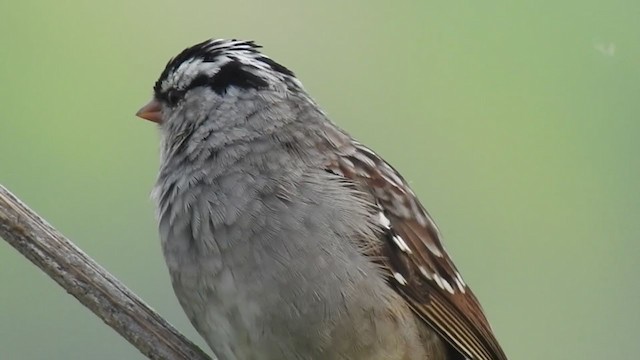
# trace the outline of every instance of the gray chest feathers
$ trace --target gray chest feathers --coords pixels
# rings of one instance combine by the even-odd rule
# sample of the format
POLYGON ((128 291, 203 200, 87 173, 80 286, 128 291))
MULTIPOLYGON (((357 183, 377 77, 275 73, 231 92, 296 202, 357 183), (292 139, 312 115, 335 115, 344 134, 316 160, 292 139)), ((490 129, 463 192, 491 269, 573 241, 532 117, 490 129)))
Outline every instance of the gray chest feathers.
POLYGON ((354 337, 366 342, 384 338, 383 334, 376 334, 375 313, 382 312, 385 319, 390 319, 388 312, 398 297, 386 284, 380 270, 365 254, 368 243, 380 241, 373 220, 376 210, 367 197, 332 174, 321 169, 295 168, 282 163, 282 167, 268 171, 256 167, 199 179, 195 182, 193 177, 157 185, 172 192, 160 194, 160 232, 163 250, 177 297, 192 323, 222 359, 247 359, 272 354, 274 358, 316 358, 331 348, 339 348, 342 340, 346 349, 354 345, 354 337), (370 326, 354 325, 353 317, 369 318, 370 326))

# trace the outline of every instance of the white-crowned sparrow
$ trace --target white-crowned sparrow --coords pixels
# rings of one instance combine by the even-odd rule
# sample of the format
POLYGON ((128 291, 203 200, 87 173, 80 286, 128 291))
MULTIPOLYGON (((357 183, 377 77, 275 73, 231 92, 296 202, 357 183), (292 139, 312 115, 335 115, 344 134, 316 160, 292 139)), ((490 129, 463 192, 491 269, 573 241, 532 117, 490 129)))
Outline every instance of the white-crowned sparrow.
POLYGON ((478 302, 443 247, 438 229, 406 182, 389 164, 369 149, 352 138, 327 118, 291 71, 262 54, 252 41, 209 40, 189 48, 170 60, 155 85, 153 100, 136 114, 159 124, 162 133, 161 164, 154 195, 157 205, 162 246, 176 295, 190 320, 220 359, 436 359, 506 360, 506 356, 496 340, 478 302))

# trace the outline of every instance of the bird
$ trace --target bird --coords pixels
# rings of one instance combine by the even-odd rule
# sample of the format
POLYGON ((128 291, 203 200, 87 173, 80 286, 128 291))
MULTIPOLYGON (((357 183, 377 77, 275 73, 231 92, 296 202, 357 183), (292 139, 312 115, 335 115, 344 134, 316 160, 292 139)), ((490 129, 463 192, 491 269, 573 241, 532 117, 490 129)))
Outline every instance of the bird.
POLYGON ((254 41, 230 39, 210 39, 192 46, 170 59, 154 86, 152 100, 135 114, 158 124, 161 141, 159 171, 152 193, 157 212, 159 237, 174 292, 188 319, 220 360, 251 359, 428 360, 507 360, 479 303, 444 248, 440 231, 405 179, 380 156, 336 125, 312 98, 292 71, 264 54, 254 41))

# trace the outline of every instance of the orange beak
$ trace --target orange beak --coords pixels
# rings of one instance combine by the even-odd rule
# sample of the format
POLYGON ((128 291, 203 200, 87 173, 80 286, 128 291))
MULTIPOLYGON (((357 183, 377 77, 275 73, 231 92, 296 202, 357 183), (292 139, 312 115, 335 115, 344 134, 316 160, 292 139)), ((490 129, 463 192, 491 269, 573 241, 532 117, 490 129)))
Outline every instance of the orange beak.
POLYGON ((161 108, 160 103, 155 99, 153 99, 137 111, 136 116, 156 123, 161 124, 163 119, 162 120, 161 108))

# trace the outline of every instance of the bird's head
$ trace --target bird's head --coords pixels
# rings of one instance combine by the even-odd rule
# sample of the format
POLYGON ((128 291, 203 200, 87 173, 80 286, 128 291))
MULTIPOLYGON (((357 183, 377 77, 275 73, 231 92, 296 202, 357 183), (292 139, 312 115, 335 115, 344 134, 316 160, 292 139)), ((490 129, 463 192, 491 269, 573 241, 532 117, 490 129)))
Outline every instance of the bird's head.
POLYGON ((175 121, 202 121, 214 110, 226 104, 233 105, 266 90, 272 93, 286 94, 287 92, 300 90, 302 86, 291 71, 260 52, 260 46, 251 41, 211 39, 187 48, 169 61, 154 86, 154 94, 152 100, 138 111, 136 115, 162 125, 175 121))

